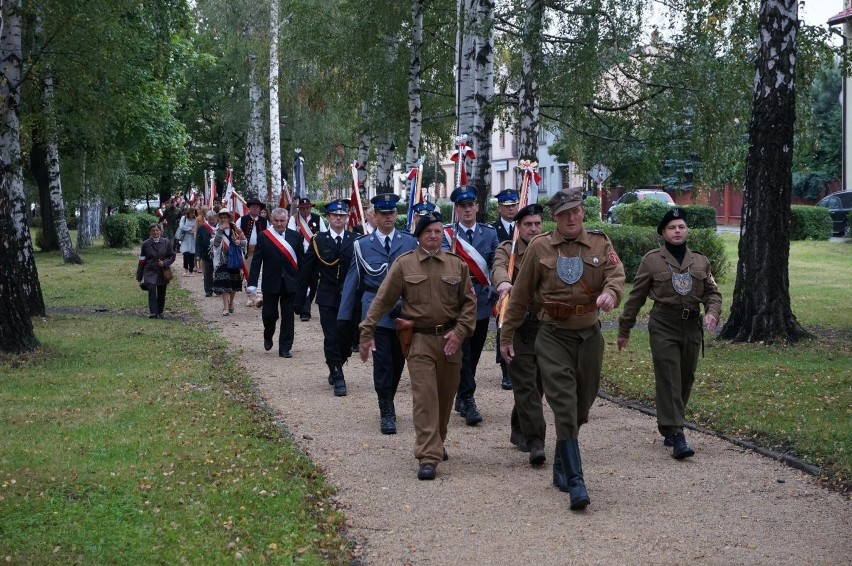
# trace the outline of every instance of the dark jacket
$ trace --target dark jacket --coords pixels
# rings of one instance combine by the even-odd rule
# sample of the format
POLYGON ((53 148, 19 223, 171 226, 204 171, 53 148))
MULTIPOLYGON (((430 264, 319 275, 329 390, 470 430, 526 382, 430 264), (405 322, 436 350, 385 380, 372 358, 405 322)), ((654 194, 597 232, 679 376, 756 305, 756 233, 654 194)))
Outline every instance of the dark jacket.
POLYGON ((239 218, 238 225, 243 232, 247 240, 250 240, 253 230, 258 230, 258 235, 268 228, 268 219, 261 216, 258 216, 256 221, 253 220, 250 215, 246 215, 239 218))
POLYGON ((176 255, 173 249, 171 242, 168 238, 161 237, 159 242, 155 242, 151 237, 142 242, 139 261, 136 273, 136 280, 151 285, 164 285, 168 283, 163 276, 163 269, 158 264, 161 259, 166 267, 170 266, 175 260, 176 255))
POLYGON ((212 229, 208 231, 209 224, 205 222, 201 222, 198 227, 196 235, 195 246, 195 250, 196 256, 206 261, 212 260, 212 256, 210 248, 210 243, 215 232, 215 227, 211 227, 212 229))
POLYGON ((262 267, 263 270, 263 280, 261 289, 264 294, 270 294, 295 293, 299 283, 299 269, 304 263, 303 239, 300 233, 290 229, 286 229, 284 235, 285 240, 289 243, 295 253, 298 267, 294 267, 278 247, 265 232, 258 234, 257 242, 251 264, 248 282, 248 287, 256 287, 262 267))
POLYGON ((315 235, 305 255, 304 261, 300 269, 299 290, 296 295, 302 296, 306 294, 309 287, 318 279, 316 298, 317 306, 338 307, 341 301, 341 296, 345 279, 353 256, 353 243, 357 236, 350 231, 344 231, 340 248, 338 250, 332 231, 327 231, 315 235))
POLYGON ((506 230, 503 224, 501 219, 498 218, 492 225, 496 230, 499 242, 503 242, 512 239, 514 231, 514 227, 509 231, 506 230))

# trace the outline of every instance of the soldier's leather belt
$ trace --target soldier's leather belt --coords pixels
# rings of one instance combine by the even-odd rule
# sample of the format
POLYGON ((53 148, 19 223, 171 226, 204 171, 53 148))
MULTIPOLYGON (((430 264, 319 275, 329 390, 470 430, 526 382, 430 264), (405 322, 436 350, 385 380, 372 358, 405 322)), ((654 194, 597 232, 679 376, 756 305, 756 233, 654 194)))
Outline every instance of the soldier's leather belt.
POLYGON ((597 311, 597 305, 593 303, 578 305, 571 305, 559 302, 550 301, 543 303, 543 308, 549 317, 555 320, 566 320, 574 316, 583 316, 597 311))
POLYGON ((652 310, 670 316, 682 319, 683 320, 687 320, 700 317, 701 311, 692 309, 672 307, 659 305, 655 305, 652 310))
POLYGON ((456 327, 456 321, 452 321, 440 325, 434 326, 415 326, 413 330, 415 333, 419 333, 433 335, 441 335, 456 327))

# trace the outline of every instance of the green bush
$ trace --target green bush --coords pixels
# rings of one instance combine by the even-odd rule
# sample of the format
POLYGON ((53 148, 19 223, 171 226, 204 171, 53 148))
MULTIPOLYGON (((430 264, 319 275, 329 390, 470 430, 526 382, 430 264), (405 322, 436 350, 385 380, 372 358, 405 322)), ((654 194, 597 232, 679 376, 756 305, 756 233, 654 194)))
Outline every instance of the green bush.
POLYGON ((78 218, 77 217, 73 215, 69 215, 66 219, 67 226, 69 230, 76 230, 77 228, 78 222, 78 218))
POLYGON ((707 205, 687 205, 682 207, 687 213, 687 223, 690 229, 700 229, 709 228, 715 230, 717 226, 716 219, 716 209, 707 205))
POLYGON ((143 241, 148 238, 150 230, 150 224, 159 222, 158 218, 150 213, 143 212, 135 214, 138 227, 136 237, 134 241, 139 242, 143 241))
POLYGON ((618 221, 620 224, 636 226, 649 226, 656 227, 659 222, 671 206, 663 202, 650 198, 636 202, 619 206, 618 211, 618 221))
POLYGON ((828 208, 814 206, 802 205, 793 205, 791 208, 792 215, 791 228, 791 240, 830 240, 833 231, 831 217, 828 208))
MULTIPOLYGON (((601 222, 588 222, 583 224, 587 230, 600 230, 608 235, 625 268, 626 279, 628 283, 632 283, 642 258, 648 252, 661 246, 663 240, 656 232, 656 228, 622 225, 613 225, 601 222)), ((731 264, 726 256, 722 240, 716 233, 714 229, 690 229, 687 243, 690 249, 701 253, 707 257, 711 264, 714 278, 721 280, 730 272, 731 264)), ((555 222, 550 221, 543 223, 542 233, 555 229, 555 222)))
POLYGON ((41 228, 42 226, 42 219, 41 214, 36 214, 36 215, 29 218, 29 226, 31 229, 34 228, 41 228))
POLYGON ((119 213, 106 217, 102 226, 102 232, 105 247, 112 248, 129 248, 136 240, 138 229, 138 223, 135 215, 119 213))

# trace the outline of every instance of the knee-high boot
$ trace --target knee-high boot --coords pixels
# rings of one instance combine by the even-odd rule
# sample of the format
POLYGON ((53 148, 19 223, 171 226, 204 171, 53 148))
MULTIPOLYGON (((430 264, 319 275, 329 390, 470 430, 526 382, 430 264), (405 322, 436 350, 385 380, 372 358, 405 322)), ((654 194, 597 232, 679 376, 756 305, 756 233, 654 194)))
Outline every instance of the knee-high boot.
POLYGON ((564 492, 568 493, 568 483, 566 474, 562 464, 562 462, 558 448, 555 451, 553 465, 553 477, 552 482, 555 487, 564 492))
POLYGON ((570 499, 570 509, 575 510, 583 509, 591 502, 585 486, 579 449, 579 445, 577 439, 566 439, 558 441, 556 446, 558 455, 561 460, 562 465, 567 481, 567 486, 570 499))

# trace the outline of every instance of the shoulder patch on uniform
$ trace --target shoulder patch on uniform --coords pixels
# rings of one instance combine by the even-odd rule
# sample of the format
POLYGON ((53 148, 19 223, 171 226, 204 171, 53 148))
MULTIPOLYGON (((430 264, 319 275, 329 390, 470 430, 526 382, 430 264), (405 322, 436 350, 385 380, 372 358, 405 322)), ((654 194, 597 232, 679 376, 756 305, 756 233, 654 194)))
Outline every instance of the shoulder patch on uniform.
POLYGON ((598 228, 589 228, 591 229, 587 229, 586 231, 591 234, 601 234, 605 235, 605 232, 602 230, 598 228))
POLYGON ((617 254, 617 253, 613 250, 608 253, 608 258, 611 264, 616 265, 620 263, 620 259, 617 254))

